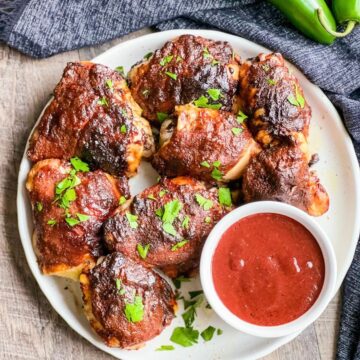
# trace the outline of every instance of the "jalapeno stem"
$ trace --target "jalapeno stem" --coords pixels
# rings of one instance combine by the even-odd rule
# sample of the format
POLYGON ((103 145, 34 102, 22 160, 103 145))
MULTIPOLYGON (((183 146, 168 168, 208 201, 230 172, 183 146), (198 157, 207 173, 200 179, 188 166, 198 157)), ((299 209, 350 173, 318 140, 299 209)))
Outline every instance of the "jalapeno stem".
POLYGON ((340 32, 334 31, 327 26, 325 19, 325 15, 322 9, 318 7, 317 11, 318 17, 320 22, 326 31, 330 34, 336 37, 344 37, 351 33, 357 23, 356 21, 349 21, 347 24, 347 26, 344 32, 340 32))

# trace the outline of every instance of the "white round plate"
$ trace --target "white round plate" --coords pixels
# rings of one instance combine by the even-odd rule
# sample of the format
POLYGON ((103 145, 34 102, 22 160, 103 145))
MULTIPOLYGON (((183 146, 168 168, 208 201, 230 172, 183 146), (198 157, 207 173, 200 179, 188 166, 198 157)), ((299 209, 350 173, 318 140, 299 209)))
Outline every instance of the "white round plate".
MULTIPOLYGON (((83 314, 81 307, 82 302, 78 284, 67 280, 42 275, 39 270, 31 241, 31 235, 33 227, 30 203, 25 188, 26 177, 31 165, 24 152, 19 172, 17 201, 18 215, 18 224, 22 243, 29 266, 41 289, 53 307, 74 330, 97 347, 119 359, 167 359, 171 356, 172 360, 197 359, 256 359, 269 353, 293 339, 296 335, 272 339, 257 338, 238 332, 227 325, 211 310, 206 309, 198 311, 198 317, 194 326, 201 331, 209 325, 223 329, 223 334, 205 343, 200 336, 198 345, 186 348, 175 345, 175 351, 154 352, 161 345, 171 344, 169 339, 174 327, 184 325, 180 315, 159 336, 149 342, 141 350, 129 351, 106 347, 91 329, 83 314)), ((360 180, 358 164, 351 141, 336 110, 320 89, 312 83, 293 66, 288 64, 298 78, 313 112, 309 142, 311 151, 319 153, 320 161, 314 167, 318 172, 321 181, 330 195, 330 210, 323 216, 316 219, 330 237, 335 249, 338 266, 337 290, 340 285, 351 263, 360 230, 360 180)), ((112 68, 123 65, 128 72, 132 65, 143 58, 144 54, 159 48, 167 41, 182 34, 188 33, 216 40, 228 41, 243 58, 252 57, 263 51, 268 54, 269 50, 242 38, 217 31, 193 30, 174 30, 147 35, 119 44, 92 60, 112 68)), ((138 175, 130 181, 131 191, 133 195, 155 182, 156 174, 149 164, 142 164, 138 175)), ((182 289, 189 290, 200 290, 200 284, 197 278, 190 283, 183 284, 182 289)), ((182 313, 182 304, 178 314, 182 313)))

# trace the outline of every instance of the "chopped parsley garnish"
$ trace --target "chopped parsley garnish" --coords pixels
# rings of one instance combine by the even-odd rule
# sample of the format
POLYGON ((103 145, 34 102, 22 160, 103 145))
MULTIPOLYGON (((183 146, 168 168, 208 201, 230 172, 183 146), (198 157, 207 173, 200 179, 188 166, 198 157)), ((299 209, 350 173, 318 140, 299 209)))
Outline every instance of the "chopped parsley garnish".
POLYGON ((104 106, 108 106, 108 102, 106 98, 104 97, 103 97, 98 100, 98 104, 104 106))
POLYGON ((205 218, 204 221, 204 222, 209 224, 210 222, 211 224, 211 216, 210 218, 209 216, 205 218))
POLYGON ((219 61, 214 59, 211 63, 212 66, 217 66, 215 65, 219 64, 219 61))
POLYGON ((124 311, 126 317, 129 322, 135 323, 143 320, 144 311, 144 307, 141 296, 135 296, 134 301, 133 303, 126 303, 124 311))
POLYGON ((164 73, 172 79, 175 80, 177 80, 177 74, 167 71, 164 73))
POLYGON ((165 56, 160 62, 160 65, 163 66, 164 66, 169 63, 170 63, 173 58, 173 55, 167 55, 169 56, 165 56))
POLYGON ((144 58, 148 60, 153 54, 153 52, 149 52, 143 56, 145 57, 144 58))
POLYGON ((221 180, 223 175, 221 171, 217 168, 214 168, 211 174, 212 178, 218 181, 220 181, 221 180))
POLYGON ((156 200, 156 199, 153 194, 149 194, 147 197, 147 198, 152 200, 156 200))
POLYGON ((75 158, 71 158, 70 161, 73 167, 76 171, 87 172, 89 172, 90 171, 89 166, 86 162, 84 162, 77 157, 73 157, 75 158))
POLYGON ((206 46, 203 50, 203 56, 205 59, 209 58, 213 58, 213 57, 209 52, 207 47, 206 46))
POLYGON ((215 160, 217 161, 213 162, 213 166, 216 168, 219 168, 217 167, 221 166, 221 162, 219 160, 215 160))
POLYGON ((209 99, 205 96, 201 96, 196 100, 194 101, 194 105, 200 108, 206 108, 218 110, 219 109, 222 107, 222 104, 218 103, 214 104, 209 104, 209 99))
POLYGON ((222 335, 223 334, 223 330, 219 328, 218 330, 217 328, 217 335, 222 335))
POLYGON ((183 206, 181 202, 180 201, 176 199, 165 204, 164 207, 164 212, 162 216, 162 221, 165 223, 173 223, 173 222, 178 215, 181 210, 183 206))
POLYGON ((43 204, 41 202, 37 202, 36 204, 36 208, 38 212, 41 212, 43 209, 43 204))
POLYGON ((116 278, 118 279, 115 280, 116 284, 116 287, 119 291, 121 288, 121 283, 122 285, 121 279, 116 278))
POLYGON ((72 227, 79 224, 81 222, 87 221, 90 217, 91 216, 87 215, 78 213, 76 214, 78 219, 70 217, 66 217, 65 220, 68 225, 72 227))
POLYGON ((183 282, 189 282, 192 280, 189 278, 187 278, 182 275, 178 277, 174 279, 173 278, 173 283, 176 289, 180 289, 182 281, 183 282))
POLYGON ((115 72, 116 71, 122 75, 123 77, 125 75, 124 68, 123 66, 119 66, 115 68, 115 72))
POLYGON ((303 108, 304 108, 305 104, 305 100, 301 94, 297 86, 295 84, 295 98, 294 95, 289 95, 287 99, 292 105, 297 106, 303 108))
POLYGON ((207 199, 200 194, 195 194, 195 196, 196 200, 201 207, 206 211, 212 208, 213 204, 212 200, 207 199))
POLYGON ((183 222, 182 223, 182 227, 186 229, 190 228, 189 227, 189 224, 190 218, 187 214, 184 218, 183 222))
POLYGON ((195 316, 197 315, 196 310, 197 309, 193 306, 190 306, 187 311, 182 314, 182 317, 184 321, 186 328, 191 327, 195 320, 195 316))
POLYGON ((221 91, 218 89, 210 88, 212 89, 208 89, 207 92, 210 97, 212 100, 217 101, 221 95, 221 91))
POLYGON ((174 227, 171 223, 163 223, 163 230, 167 233, 171 235, 176 236, 177 234, 177 233, 174 227))
POLYGON ((55 219, 51 219, 47 221, 47 224, 51 226, 55 226, 53 225, 57 224, 57 221, 55 219))
POLYGON ((210 168, 210 164, 206 161, 204 161, 199 164, 202 166, 208 168, 210 168))
POLYGON ((185 239, 181 241, 172 246, 171 251, 175 251, 181 248, 187 243, 188 243, 188 240, 185 240, 185 239))
POLYGON ((155 350, 157 351, 170 351, 175 349, 176 348, 172 345, 164 345, 160 346, 160 347, 155 350))
POLYGON ((163 208, 158 208, 155 212, 155 213, 158 217, 162 217, 164 211, 163 208))
POLYGON ((241 128, 233 127, 231 130, 234 135, 236 136, 242 133, 243 131, 243 129, 241 128))
POLYGON ((138 216, 136 215, 134 215, 128 212, 126 212, 126 217, 130 225, 130 227, 134 229, 138 227, 138 223, 137 222, 138 216))
POLYGON ((162 197, 168 192, 166 189, 164 189, 159 192, 159 196, 162 197))
POLYGON ((192 299, 202 294, 203 294, 203 290, 199 290, 195 291, 189 291, 189 295, 191 299, 192 299))
POLYGON ((206 341, 210 341, 212 339, 214 334, 216 330, 213 326, 209 326, 209 327, 205 329, 205 330, 200 333, 202 334, 200 334, 202 338, 206 341))
POLYGON ((180 62, 184 60, 183 59, 182 57, 178 55, 176 58, 176 62, 180 62))
POLYGON ((126 125, 124 123, 122 126, 121 124, 120 131, 121 133, 125 134, 127 131, 126 125))
POLYGON ((127 201, 125 197, 123 196, 121 196, 119 200, 119 205, 121 205, 125 204, 126 200, 127 201))
POLYGON ((239 124, 241 124, 249 117, 240 110, 239 111, 237 115, 237 118, 236 119, 239 124))
POLYGON ((266 79, 268 84, 272 86, 276 85, 277 83, 277 81, 273 79, 267 78, 269 79, 266 79))
POLYGON ((192 328, 180 327, 176 327, 173 331, 172 336, 171 334, 170 340, 175 343, 184 347, 188 347, 193 345, 198 342, 199 332, 200 331, 195 330, 192 328))
POLYGON ((113 90, 113 81, 111 79, 107 79, 105 83, 107 87, 111 90, 113 90))
POLYGON ((140 245, 142 244, 137 244, 137 250, 141 258, 144 259, 146 258, 150 247, 150 244, 148 244, 144 246, 140 245))
POLYGON ((158 112, 156 113, 158 121, 161 123, 168 118, 168 114, 163 112, 158 112))
POLYGON ((218 192, 218 196, 220 204, 226 206, 231 206, 232 204, 231 193, 229 188, 224 187, 220 187, 218 192))

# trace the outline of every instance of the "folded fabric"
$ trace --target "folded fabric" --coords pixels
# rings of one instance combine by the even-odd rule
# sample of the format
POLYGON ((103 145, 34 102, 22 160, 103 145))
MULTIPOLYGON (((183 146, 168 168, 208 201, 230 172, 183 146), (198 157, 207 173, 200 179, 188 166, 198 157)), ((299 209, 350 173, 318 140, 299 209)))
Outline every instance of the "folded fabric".
MULTIPOLYGON (((359 160, 360 158, 360 26, 349 36, 336 42, 330 46, 320 45, 304 37, 274 8, 268 2, 251 0, 151 0, 84 0, 80 1, 62 0, 3 0, 0 4, 0 40, 26 54, 36 57, 46 57, 64 51, 101 43, 146 26, 156 25, 157 29, 162 30, 178 28, 214 28, 238 35, 263 45, 272 50, 280 52, 289 60, 303 71, 310 80, 321 87, 342 114, 347 128, 353 140, 359 160)), ((343 360, 360 359, 360 277, 360 247, 358 246, 354 260, 345 280, 342 313, 337 358, 343 360)))

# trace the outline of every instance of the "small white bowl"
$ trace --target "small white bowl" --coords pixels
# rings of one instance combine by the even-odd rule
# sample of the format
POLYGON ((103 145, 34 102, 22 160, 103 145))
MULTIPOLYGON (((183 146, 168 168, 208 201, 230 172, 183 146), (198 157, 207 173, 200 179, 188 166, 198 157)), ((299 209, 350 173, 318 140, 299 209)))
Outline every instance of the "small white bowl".
POLYGON ((209 303, 216 313, 227 323, 238 330, 251 335, 268 338, 280 337, 301 331, 317 319, 325 309, 331 300, 334 294, 337 270, 335 255, 332 245, 326 234, 313 218, 303 211, 290 205, 278 202, 268 201, 261 201, 244 205, 232 211, 223 218, 212 230, 204 246, 201 257, 200 266, 200 271, 201 283, 206 297, 209 303), (284 215, 297 221, 310 231, 317 241, 321 249, 325 265, 325 276, 323 286, 318 298, 312 306, 302 315, 298 318, 290 322, 275 326, 261 326, 250 323, 241 319, 231 312, 223 303, 219 297, 215 289, 212 274, 212 261, 214 253, 222 236, 229 227, 239 220, 247 216, 259 213, 274 213, 284 215))

